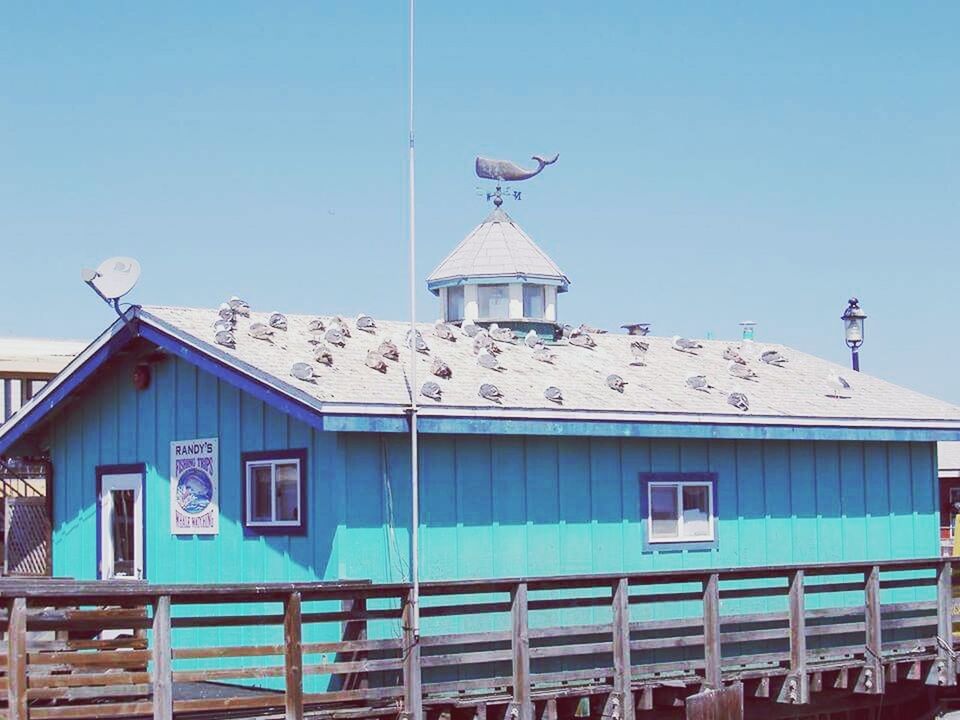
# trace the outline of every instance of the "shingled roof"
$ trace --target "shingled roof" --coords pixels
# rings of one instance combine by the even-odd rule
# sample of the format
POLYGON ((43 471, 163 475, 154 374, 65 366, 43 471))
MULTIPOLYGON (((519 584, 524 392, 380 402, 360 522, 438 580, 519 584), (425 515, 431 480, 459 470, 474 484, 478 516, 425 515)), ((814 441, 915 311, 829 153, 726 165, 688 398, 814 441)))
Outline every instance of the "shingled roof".
MULTIPOLYGON (((480 368, 472 349, 472 341, 456 329, 456 342, 437 338, 432 324, 420 324, 419 328, 431 351, 417 355, 417 385, 432 379, 443 387, 440 403, 418 397, 424 414, 605 418, 624 420, 667 419, 717 423, 734 422, 815 423, 824 425, 933 423, 960 429, 960 408, 781 345, 750 342, 734 343, 758 377, 753 381, 731 377, 723 353, 729 342, 704 340, 694 355, 676 351, 670 338, 646 337, 649 347, 643 366, 634 365, 629 343, 637 338, 621 334, 595 334, 596 348, 586 349, 562 342, 548 346, 557 356, 553 365, 537 361, 523 343, 499 343, 501 371, 480 368), (841 372, 853 385, 848 397, 833 397, 827 376, 841 372), (452 368, 452 377, 446 381, 429 374, 432 357, 439 356, 452 368), (493 383, 504 393, 499 405, 478 396, 481 383, 493 383), (774 349, 789 359, 783 368, 759 362, 761 352, 774 349), (729 392, 743 392, 749 397, 749 411, 741 412, 725 401, 729 392), (686 378, 704 374, 712 387, 707 393, 688 388, 686 378), (605 378, 615 372, 628 383, 623 394, 608 388, 605 378), (544 389, 550 385, 561 388, 564 400, 560 407, 544 398, 544 389)), ((250 318, 240 318, 235 349, 214 344, 215 309, 148 307, 141 310, 142 319, 167 329, 208 353, 288 391, 324 412, 354 406, 374 406, 399 413, 410 404, 409 350, 403 344, 409 324, 378 320, 374 334, 353 330, 344 348, 332 348, 333 366, 315 365, 317 378, 311 383, 290 376, 292 363, 312 360, 307 325, 315 316, 287 315, 288 331, 276 331, 271 342, 254 339, 245 331, 250 322, 267 322, 269 314, 252 312, 250 318), (388 362, 385 374, 365 366, 364 358, 388 337, 400 347, 400 360, 388 362)))
POLYGON ((472 278, 496 278, 503 277, 556 281, 564 292, 571 281, 554 262, 523 230, 502 208, 495 208, 486 219, 466 236, 427 278, 428 287, 436 293, 440 285, 450 281, 472 278))

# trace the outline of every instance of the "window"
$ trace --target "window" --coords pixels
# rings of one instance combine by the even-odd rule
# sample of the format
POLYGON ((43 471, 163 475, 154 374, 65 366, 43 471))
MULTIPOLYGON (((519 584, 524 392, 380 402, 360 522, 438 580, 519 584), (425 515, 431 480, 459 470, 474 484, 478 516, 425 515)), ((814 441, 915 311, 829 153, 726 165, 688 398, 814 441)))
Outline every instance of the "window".
POLYGON ((507 285, 478 285, 479 317, 485 319, 509 319, 509 293, 507 285))
POLYGON ((244 469, 244 523, 246 527, 266 531, 294 533, 305 529, 305 480, 306 450, 288 450, 248 453, 242 454, 242 465, 244 469))
POLYGON ((533 285, 525 284, 523 287, 523 318, 542 319, 545 314, 545 287, 542 285, 533 285))
POLYGON ((458 321, 464 319, 464 288, 461 284, 460 286, 451 286, 447 288, 446 295, 446 321, 458 321))
POLYGON ((675 474, 676 480, 668 474, 653 474, 647 485, 647 504, 648 542, 652 544, 659 543, 682 542, 708 543, 715 540, 714 499, 714 482, 709 474, 675 474))

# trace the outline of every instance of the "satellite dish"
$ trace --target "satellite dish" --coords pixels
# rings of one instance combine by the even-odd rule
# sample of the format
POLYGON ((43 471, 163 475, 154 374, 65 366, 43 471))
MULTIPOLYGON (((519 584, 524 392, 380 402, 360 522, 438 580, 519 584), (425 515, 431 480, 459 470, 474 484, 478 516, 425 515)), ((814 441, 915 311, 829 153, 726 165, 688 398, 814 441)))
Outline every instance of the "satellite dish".
POLYGON ((97 276, 91 281, 105 298, 109 300, 115 300, 125 295, 132 290, 139 278, 141 270, 139 262, 135 259, 126 257, 115 257, 105 260, 96 270, 97 276))
POLYGON ((119 298, 130 292, 138 281, 141 271, 140 263, 135 259, 126 257, 112 257, 102 262, 96 270, 85 268, 81 270, 81 279, 97 293, 104 301, 113 306, 118 315, 122 315, 119 308, 119 298))

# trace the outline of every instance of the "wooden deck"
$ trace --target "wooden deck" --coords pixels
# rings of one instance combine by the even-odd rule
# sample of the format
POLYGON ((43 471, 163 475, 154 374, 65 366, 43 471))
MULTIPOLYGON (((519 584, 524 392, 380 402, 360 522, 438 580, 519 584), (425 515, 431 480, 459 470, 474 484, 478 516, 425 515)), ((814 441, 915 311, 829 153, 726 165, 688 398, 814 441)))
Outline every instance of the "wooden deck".
POLYGON ((78 582, 58 579, 0 581, 6 651, 0 659, 0 688, 8 697, 4 715, 8 720, 75 718, 230 716, 420 718, 426 716, 555 720, 576 715, 625 720, 650 718, 694 694, 741 682, 748 703, 764 697, 772 709, 808 705, 821 691, 880 696, 895 683, 954 687, 957 669, 952 632, 952 566, 950 558, 870 563, 723 569, 424 583, 422 587, 423 634, 414 638, 409 585, 367 583, 171 586, 126 582, 78 582), (274 691, 219 690, 198 698, 182 691, 190 683, 272 684, 274 691))

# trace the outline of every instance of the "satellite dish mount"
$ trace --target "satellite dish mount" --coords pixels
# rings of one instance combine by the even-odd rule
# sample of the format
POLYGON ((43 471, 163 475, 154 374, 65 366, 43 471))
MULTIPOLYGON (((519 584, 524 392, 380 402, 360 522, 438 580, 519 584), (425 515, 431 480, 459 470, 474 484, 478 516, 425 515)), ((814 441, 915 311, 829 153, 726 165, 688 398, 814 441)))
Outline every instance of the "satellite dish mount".
POLYGON ((87 268, 81 269, 81 279, 105 302, 113 308, 117 315, 122 317, 123 313, 120 308, 119 299, 131 291, 138 281, 141 271, 140 263, 135 259, 127 257, 112 257, 102 262, 96 270, 87 268))

